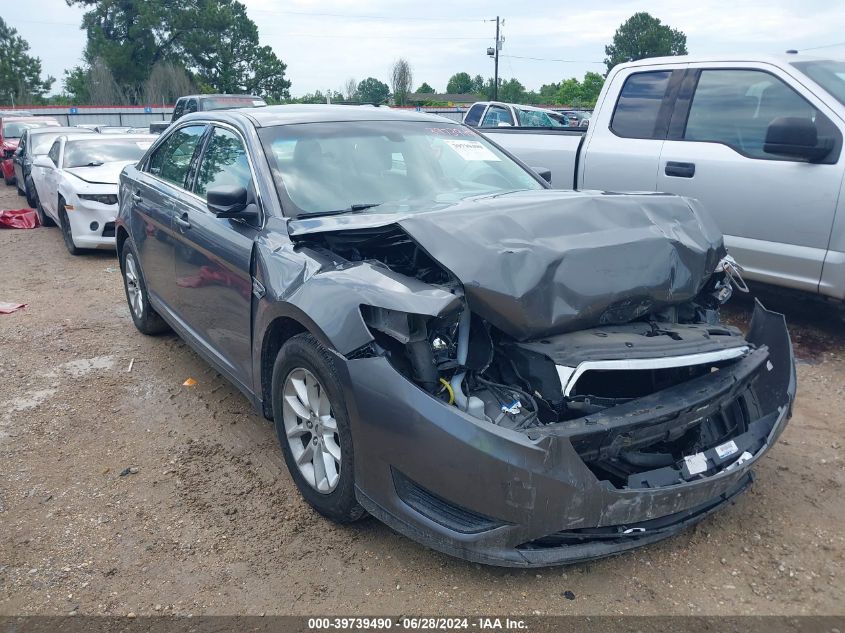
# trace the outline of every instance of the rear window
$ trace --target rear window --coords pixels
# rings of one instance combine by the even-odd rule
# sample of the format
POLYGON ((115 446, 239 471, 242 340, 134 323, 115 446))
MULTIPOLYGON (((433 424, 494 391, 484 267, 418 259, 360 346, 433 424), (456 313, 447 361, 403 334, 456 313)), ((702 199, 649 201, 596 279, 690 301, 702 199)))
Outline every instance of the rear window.
POLYGON ((480 124, 481 116, 485 107, 483 104, 474 104, 470 109, 466 115, 464 122, 467 126, 468 125, 476 127, 480 124))
POLYGON ((266 102, 261 99, 249 96, 242 96, 244 97, 206 98, 202 100, 201 110, 205 111, 251 107, 257 107, 266 106, 266 102))
POLYGON ((657 128, 658 116, 669 82, 671 71, 640 72, 629 76, 626 80, 616 106, 611 124, 611 130, 620 137, 646 139, 659 138, 663 136, 657 128))
POLYGON ((49 124, 45 122, 29 121, 11 121, 3 124, 3 136, 6 138, 20 138, 25 130, 33 128, 44 127, 49 124))

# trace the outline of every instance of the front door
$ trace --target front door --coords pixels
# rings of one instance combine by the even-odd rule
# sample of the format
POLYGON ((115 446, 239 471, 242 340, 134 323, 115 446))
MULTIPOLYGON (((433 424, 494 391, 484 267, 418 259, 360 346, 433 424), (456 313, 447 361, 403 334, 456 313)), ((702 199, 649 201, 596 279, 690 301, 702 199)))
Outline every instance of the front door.
POLYGON ((172 313, 176 311, 178 295, 173 276, 173 251, 175 240, 172 227, 173 219, 180 212, 181 200, 191 197, 188 183, 190 169, 207 127, 204 123, 176 127, 157 147, 141 168, 141 172, 128 193, 133 210, 128 216, 132 222, 131 232, 134 237, 148 291, 152 297, 172 313))
POLYGON ((817 292, 830 235, 843 173, 841 153, 842 135, 820 103, 814 104, 801 94, 790 78, 777 76, 767 69, 711 67, 690 70, 694 92, 686 105, 680 100, 668 139, 664 144, 658 174, 657 190, 693 197, 701 201, 723 233, 730 252, 746 270, 750 279, 817 292), (770 122, 782 117, 812 119, 820 136, 835 141, 835 149, 819 164, 766 153, 763 147, 770 122))
POLYGON ((243 387, 250 389, 252 384, 251 349, 251 300, 252 294, 251 261, 252 246, 259 228, 259 220, 250 222, 240 219, 217 218, 206 206, 206 194, 209 189, 222 186, 243 186, 254 197, 254 183, 245 145, 240 135, 232 129, 214 126, 197 165, 192 194, 174 220, 173 228, 175 239, 175 281, 179 295, 178 307, 179 315, 197 340, 243 387))

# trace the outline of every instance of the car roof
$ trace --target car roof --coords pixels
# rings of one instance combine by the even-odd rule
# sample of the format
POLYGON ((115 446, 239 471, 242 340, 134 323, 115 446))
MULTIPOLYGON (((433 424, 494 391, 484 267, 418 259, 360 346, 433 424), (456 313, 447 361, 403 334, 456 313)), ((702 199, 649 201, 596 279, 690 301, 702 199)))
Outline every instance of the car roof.
POLYGON ((229 94, 222 93, 218 94, 202 94, 186 95, 178 99, 186 99, 195 98, 199 99, 216 98, 224 98, 241 99, 245 98, 250 99, 259 99, 264 100, 262 97, 249 94, 229 94))
MULTIPOLYGON (((64 126, 55 127, 57 126, 44 126, 46 127, 34 128, 30 128, 28 131, 30 135, 37 134, 37 135, 49 133, 61 136, 65 133, 71 133, 79 134, 85 128, 80 128, 64 126)), ((90 134, 96 134, 92 130, 90 134)))
POLYGON ((179 122, 193 120, 243 121, 247 119, 256 127, 268 127, 291 124, 319 122, 388 121, 413 121, 443 124, 448 123, 460 125, 456 122, 439 116, 421 112, 362 105, 293 104, 287 105, 268 106, 259 108, 247 108, 191 113, 180 118, 179 122))
POLYGON ((67 142, 78 141, 84 141, 111 142, 117 140, 145 140, 154 141, 158 139, 158 136, 149 134, 122 134, 106 135, 79 133, 65 135, 67 142))
POLYGON ((698 63, 716 62, 721 63, 729 62, 744 63, 752 62, 761 63, 768 63, 778 65, 789 63, 811 61, 836 61, 834 58, 796 53, 768 54, 759 54, 740 53, 732 55, 689 55, 648 58, 619 65, 626 67, 636 67, 656 65, 698 63))

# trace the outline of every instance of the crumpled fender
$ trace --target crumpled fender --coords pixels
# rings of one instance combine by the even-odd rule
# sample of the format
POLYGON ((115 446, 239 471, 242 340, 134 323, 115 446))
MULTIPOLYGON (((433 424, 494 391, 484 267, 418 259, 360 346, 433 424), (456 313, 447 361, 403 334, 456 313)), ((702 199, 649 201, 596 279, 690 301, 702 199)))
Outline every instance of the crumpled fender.
POLYGON ((260 300, 255 323, 255 334, 263 333, 273 320, 280 317, 293 318, 304 326, 325 345, 345 356, 373 340, 358 307, 368 305, 406 312, 434 316, 450 312, 461 307, 462 301, 458 295, 395 272, 376 262, 360 262, 338 265, 317 253, 306 249, 295 252, 291 243, 271 244, 257 241, 255 278, 264 286, 265 296, 260 300))

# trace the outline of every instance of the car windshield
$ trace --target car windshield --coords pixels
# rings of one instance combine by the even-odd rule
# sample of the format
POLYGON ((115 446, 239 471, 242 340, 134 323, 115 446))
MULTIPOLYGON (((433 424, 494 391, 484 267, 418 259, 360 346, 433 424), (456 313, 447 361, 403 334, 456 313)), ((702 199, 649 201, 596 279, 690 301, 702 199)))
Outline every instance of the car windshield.
POLYGON ((113 139, 93 138, 66 142, 64 161, 64 168, 95 166, 110 162, 138 161, 152 144, 152 140, 138 139, 113 139))
POLYGON ((357 209, 378 205, 377 212, 410 212, 442 207, 469 197, 495 195, 513 191, 543 189, 538 180, 481 136, 458 124, 433 122, 377 121, 346 121, 287 125, 264 128, 259 133, 280 194, 285 195, 296 209, 287 215, 357 209))
POLYGON ((549 113, 537 110, 533 110, 518 108, 517 111, 519 122, 519 126, 526 127, 540 127, 544 128, 551 127, 563 127, 563 123, 554 117, 549 113))
POLYGON ((42 122, 32 121, 11 121, 3 124, 3 136, 6 138, 20 138, 26 129, 44 127, 48 124, 42 122))
POLYGON ((822 61, 800 62, 793 63, 792 65, 809 77, 823 88, 841 104, 845 105, 845 61, 824 60, 822 61))
POLYGON ((209 111, 214 110, 229 109, 249 107, 257 107, 266 106, 266 102, 261 99, 247 96, 241 97, 209 98, 203 99, 203 110, 209 111))

